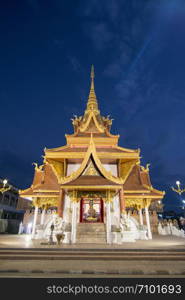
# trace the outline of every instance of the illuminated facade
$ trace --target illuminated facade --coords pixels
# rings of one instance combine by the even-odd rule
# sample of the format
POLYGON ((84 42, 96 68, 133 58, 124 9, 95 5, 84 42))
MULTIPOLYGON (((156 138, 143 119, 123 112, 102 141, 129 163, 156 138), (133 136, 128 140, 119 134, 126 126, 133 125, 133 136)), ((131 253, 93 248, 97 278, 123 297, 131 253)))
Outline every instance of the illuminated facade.
POLYGON ((91 75, 91 86, 86 109, 83 116, 75 117, 72 121, 74 129, 74 133, 70 135, 66 135, 66 145, 61 147, 50 149, 45 149, 43 164, 39 166, 35 163, 35 173, 32 185, 28 189, 20 191, 21 196, 31 198, 35 207, 32 236, 35 237, 38 223, 37 220, 38 208, 42 209, 43 213, 50 207, 57 207, 58 216, 65 222, 70 229, 66 242, 73 243, 77 243, 82 241, 93 242, 121 243, 122 239, 115 236, 120 234, 120 228, 121 216, 129 216, 136 221, 136 227, 145 225, 148 239, 152 239, 152 232, 157 224, 157 220, 156 211, 160 201, 163 197, 164 193, 152 187, 150 180, 148 164, 146 168, 140 165, 140 149, 133 150, 118 146, 119 135, 112 135, 110 131, 111 130, 112 120, 108 117, 104 117, 100 114, 94 86, 94 70, 92 66, 91 75), (155 219, 152 223, 151 229, 151 218, 155 219), (94 233, 99 231, 99 235, 94 233))

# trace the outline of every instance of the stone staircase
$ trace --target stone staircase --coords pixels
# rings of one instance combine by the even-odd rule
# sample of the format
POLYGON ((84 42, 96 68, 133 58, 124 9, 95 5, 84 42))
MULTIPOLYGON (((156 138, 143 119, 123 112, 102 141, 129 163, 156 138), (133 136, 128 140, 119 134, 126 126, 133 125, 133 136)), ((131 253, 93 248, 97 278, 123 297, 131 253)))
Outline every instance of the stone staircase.
POLYGON ((105 224, 103 223, 79 223, 77 227, 77 243, 82 243, 101 244, 105 244, 106 242, 106 235, 105 224))

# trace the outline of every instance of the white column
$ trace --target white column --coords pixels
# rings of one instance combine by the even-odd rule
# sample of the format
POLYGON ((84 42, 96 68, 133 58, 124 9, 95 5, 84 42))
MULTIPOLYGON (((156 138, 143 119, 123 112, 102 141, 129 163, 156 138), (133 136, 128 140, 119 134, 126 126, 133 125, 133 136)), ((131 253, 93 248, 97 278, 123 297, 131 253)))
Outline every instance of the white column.
POLYGON ((152 239, 152 235, 150 223, 150 219, 149 214, 148 207, 145 206, 145 211, 146 221, 148 234, 148 238, 151 239, 152 239))
POLYGON ((40 224, 43 225, 44 223, 45 215, 46 211, 45 207, 42 211, 40 224))
POLYGON ((106 204, 106 229, 107 243, 110 244, 111 242, 111 218, 110 205, 110 201, 107 201, 106 204))
POLYGON ((140 225, 143 225, 143 218, 142 209, 139 209, 139 215, 140 225))
POLYGON ((72 203, 72 213, 71 228, 71 243, 76 243, 76 230, 77 214, 77 204, 74 200, 72 203))
POLYGON ((32 228, 32 231, 31 238, 34 239, 36 226, 38 213, 38 208, 39 210, 38 206, 35 207, 34 216, 32 228))

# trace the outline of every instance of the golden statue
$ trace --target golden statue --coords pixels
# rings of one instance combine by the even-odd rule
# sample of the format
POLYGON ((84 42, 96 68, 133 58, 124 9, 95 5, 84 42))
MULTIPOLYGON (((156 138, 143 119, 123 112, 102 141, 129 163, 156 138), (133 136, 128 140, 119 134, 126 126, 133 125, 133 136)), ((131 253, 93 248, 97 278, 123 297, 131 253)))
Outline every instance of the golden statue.
POLYGON ((89 221, 96 221, 97 219, 96 215, 96 211, 93 207, 93 200, 90 200, 89 202, 88 217, 86 219, 89 221))

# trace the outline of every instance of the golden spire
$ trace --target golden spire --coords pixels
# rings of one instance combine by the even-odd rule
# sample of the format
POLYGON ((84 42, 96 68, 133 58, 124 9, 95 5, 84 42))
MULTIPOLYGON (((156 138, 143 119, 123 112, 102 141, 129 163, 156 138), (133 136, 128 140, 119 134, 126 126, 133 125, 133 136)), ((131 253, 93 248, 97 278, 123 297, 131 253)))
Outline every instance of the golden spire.
POLYGON ((87 104, 87 109, 86 111, 88 112, 94 110, 92 111, 97 111, 98 113, 98 105, 95 92, 94 85, 94 76, 95 78, 94 71, 94 67, 92 64, 91 69, 91 82, 90 91, 87 104))

